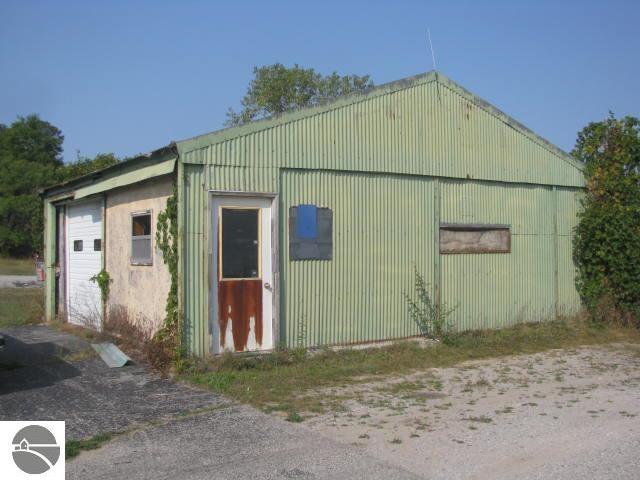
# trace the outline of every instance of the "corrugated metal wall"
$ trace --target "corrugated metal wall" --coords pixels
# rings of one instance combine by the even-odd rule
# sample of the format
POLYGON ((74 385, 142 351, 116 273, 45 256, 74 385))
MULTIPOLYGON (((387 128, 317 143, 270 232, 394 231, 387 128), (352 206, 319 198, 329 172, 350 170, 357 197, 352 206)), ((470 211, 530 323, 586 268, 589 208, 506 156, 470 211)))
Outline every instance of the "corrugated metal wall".
POLYGON ((433 286, 436 225, 434 214, 434 180, 426 178, 310 171, 284 171, 282 178, 282 210, 285 217, 290 206, 309 203, 332 209, 334 238, 332 261, 289 261, 288 240, 288 221, 283 222, 284 232, 281 250, 284 265, 282 283, 285 294, 285 320, 284 337, 288 346, 352 343, 411 336, 419 333, 408 315, 404 294, 413 294, 414 266, 433 286))
POLYGON ((557 239, 558 263, 557 267, 558 277, 558 314, 563 315, 571 315, 577 313, 581 308, 581 301, 575 286, 575 279, 576 269, 573 260, 573 253, 572 246, 574 230, 577 224, 582 192, 576 189, 556 188, 557 220, 557 239))
POLYGON ((511 224, 511 254, 465 254, 445 255, 441 256, 442 282, 442 301, 455 308, 452 318, 454 325, 458 330, 501 327, 526 321, 552 319, 555 315, 555 292, 554 269, 555 260, 554 219, 554 192, 550 187, 462 182, 443 182, 441 190, 442 222, 462 223, 511 224))
POLYGON ((425 175, 553 185, 583 186, 582 174, 562 157, 530 139, 495 116, 471 102, 450 87, 434 82, 418 82, 412 86, 386 94, 369 97, 361 101, 264 129, 226 139, 224 132, 210 134, 210 144, 193 149, 204 140, 178 143, 184 163, 244 166, 254 169, 273 168, 292 168, 338 170, 425 175))
POLYGON ((278 192, 278 169, 270 168, 255 168, 186 164, 184 176, 185 194, 184 210, 185 254, 183 260, 183 273, 184 299, 183 308, 185 319, 185 340, 191 351, 198 356, 209 352, 210 344, 209 309, 209 245, 210 238, 209 225, 209 190, 271 192, 278 192))
POLYGON ((403 293, 412 291, 414 263, 433 285, 439 284, 443 301, 457 307, 453 318, 457 329, 507 326, 519 321, 549 319, 558 313, 571 313, 580 307, 573 283, 574 270, 571 258, 571 234, 577 210, 577 191, 583 184, 582 173, 562 157, 477 105, 449 85, 417 81, 406 88, 298 118, 263 129, 251 125, 235 136, 224 132, 178 143, 184 174, 184 215, 183 302, 188 344, 192 352, 199 355, 209 352, 209 190, 279 193, 280 208, 281 300, 281 340, 293 347, 300 340, 306 345, 358 342, 413 335, 417 331, 407 314, 403 293), (300 203, 310 203, 334 209, 334 260, 290 262, 288 256, 287 208, 300 203), (438 215, 443 222, 505 223, 512 225, 512 254, 436 255, 438 215))

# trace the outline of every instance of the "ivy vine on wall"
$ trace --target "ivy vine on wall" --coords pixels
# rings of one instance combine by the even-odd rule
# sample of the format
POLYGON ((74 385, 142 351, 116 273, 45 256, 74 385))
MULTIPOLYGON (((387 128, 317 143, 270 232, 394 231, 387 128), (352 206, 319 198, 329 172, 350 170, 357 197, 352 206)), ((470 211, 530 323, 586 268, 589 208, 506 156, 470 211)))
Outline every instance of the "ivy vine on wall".
POLYGON ((170 286, 165 310, 166 314, 163 326, 154 337, 155 343, 161 348, 151 359, 158 367, 167 367, 166 363, 171 361, 176 362, 183 356, 181 328, 181 317, 178 305, 178 264, 179 258, 177 244, 178 235, 177 214, 177 195, 176 188, 174 184, 173 193, 167 200, 166 209, 158 214, 156 234, 156 244, 162 253, 164 262, 170 272, 170 286))

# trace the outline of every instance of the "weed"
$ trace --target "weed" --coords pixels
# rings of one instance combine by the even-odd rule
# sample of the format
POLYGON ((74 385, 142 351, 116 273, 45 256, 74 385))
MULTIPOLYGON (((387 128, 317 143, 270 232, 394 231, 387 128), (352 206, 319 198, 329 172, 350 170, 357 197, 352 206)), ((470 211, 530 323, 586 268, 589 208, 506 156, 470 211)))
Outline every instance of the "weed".
POLYGON ((90 438, 82 440, 71 440, 66 442, 65 447, 65 454, 67 460, 78 455, 82 450, 92 450, 100 448, 105 443, 111 440, 114 435, 111 433, 101 433, 103 434, 98 434, 90 438))
POLYGON ((468 417, 464 419, 464 420, 472 422, 481 423, 492 423, 493 421, 490 417, 484 416, 477 416, 472 417, 468 417))
POLYGON ((287 415, 286 419, 287 421, 295 423, 299 423, 303 421, 304 420, 303 417, 296 412, 291 412, 287 415))
POLYGON ((410 392, 423 389, 426 386, 420 382, 413 382, 406 381, 397 383, 387 386, 381 387, 376 390, 392 394, 397 394, 405 392, 410 392))
POLYGON ((448 319, 455 308, 451 308, 444 304, 439 305, 431 299, 428 290, 428 285, 425 281, 423 276, 419 273, 416 267, 414 267, 414 290, 415 300, 405 293, 405 298, 407 302, 410 316, 417 326, 422 336, 433 338, 443 338, 448 336, 450 328, 448 319))

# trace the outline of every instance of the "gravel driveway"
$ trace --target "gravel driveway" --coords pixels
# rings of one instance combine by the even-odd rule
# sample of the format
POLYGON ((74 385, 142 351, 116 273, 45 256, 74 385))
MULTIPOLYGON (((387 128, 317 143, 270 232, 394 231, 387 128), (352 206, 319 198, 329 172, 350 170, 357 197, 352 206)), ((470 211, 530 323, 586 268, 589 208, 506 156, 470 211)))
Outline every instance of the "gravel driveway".
POLYGON ((312 430, 350 445, 356 445, 369 455, 402 467, 426 478, 441 479, 638 479, 640 475, 640 357, 639 347, 634 345, 616 345, 556 351, 463 364, 457 368, 434 369, 399 378, 317 392, 326 399, 344 398, 341 410, 311 418, 305 422, 312 430))

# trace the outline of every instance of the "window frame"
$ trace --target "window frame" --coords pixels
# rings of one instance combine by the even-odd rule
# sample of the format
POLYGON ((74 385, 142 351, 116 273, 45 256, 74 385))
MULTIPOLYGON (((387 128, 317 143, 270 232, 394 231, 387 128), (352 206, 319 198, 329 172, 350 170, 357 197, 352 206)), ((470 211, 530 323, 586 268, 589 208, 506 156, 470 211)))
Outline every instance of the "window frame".
POLYGON ((440 255, 466 255, 470 254, 474 255, 495 254, 512 254, 512 243, 511 239, 512 235, 510 224, 490 224, 472 223, 468 224, 460 223, 440 223, 438 234, 438 250, 440 255), (476 232, 504 230, 508 233, 507 244, 506 248, 502 249, 481 250, 467 251, 443 251, 442 248, 441 236, 443 230, 465 232, 476 232))
POLYGON ((129 225, 130 231, 130 265, 135 266, 153 266, 153 210, 145 210, 131 213, 129 225), (133 235, 133 222, 135 217, 149 216, 150 228, 150 235, 133 235), (134 240, 149 240, 149 259, 134 259, 133 254, 133 246, 134 240))
POLYGON ((231 206, 219 206, 218 217, 218 251, 217 253, 219 261, 218 270, 218 281, 221 282, 228 281, 251 280, 262 280, 262 268, 262 207, 231 206), (233 210, 257 210, 258 234, 258 277, 223 277, 223 217, 222 212, 224 209, 233 210))

